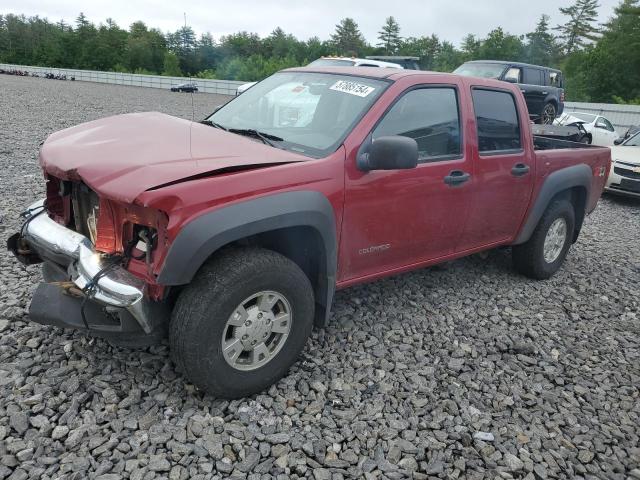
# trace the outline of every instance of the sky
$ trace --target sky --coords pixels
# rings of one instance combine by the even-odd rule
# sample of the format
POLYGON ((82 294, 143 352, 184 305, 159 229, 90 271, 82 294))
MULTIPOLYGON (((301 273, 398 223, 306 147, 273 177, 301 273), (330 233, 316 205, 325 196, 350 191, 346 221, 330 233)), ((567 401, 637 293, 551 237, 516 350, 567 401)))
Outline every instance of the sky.
MULTIPOLYGON (((188 23, 198 34, 210 31, 216 40, 223 35, 244 30, 266 36, 278 26, 300 39, 316 36, 327 40, 341 18, 353 17, 368 41, 374 45, 377 41, 378 32, 386 17, 394 16, 400 25, 402 37, 436 34, 442 39, 459 45, 465 35, 469 33, 482 37, 498 26, 513 34, 524 34, 533 30, 539 17, 544 13, 550 16, 552 27, 562 22, 564 18, 557 9, 572 4, 574 0, 396 0, 392 2, 385 0, 350 1, 346 0, 323 0, 311 2, 303 0, 225 0, 34 0, 1 0, 0 14, 10 13, 41 16, 53 21, 63 20, 72 24, 81 10, 96 25, 111 16, 120 27, 127 28, 134 21, 141 20, 151 27, 160 28, 163 32, 176 30, 184 24, 184 12, 188 23)), ((600 0, 600 22, 605 22, 613 13, 613 9, 621 0, 600 0)))

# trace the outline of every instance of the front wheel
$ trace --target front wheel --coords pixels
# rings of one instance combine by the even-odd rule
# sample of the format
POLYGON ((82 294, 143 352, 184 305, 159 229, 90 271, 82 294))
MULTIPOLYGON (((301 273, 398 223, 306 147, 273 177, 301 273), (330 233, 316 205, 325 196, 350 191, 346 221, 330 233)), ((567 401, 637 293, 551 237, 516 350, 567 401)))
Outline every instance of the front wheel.
POLYGON ((538 279, 548 279, 559 270, 565 259, 572 241, 575 224, 575 214, 572 204, 566 200, 556 200, 546 210, 535 229, 531 237, 526 243, 512 247, 513 264, 517 271, 531 278, 538 279))
POLYGON ((314 312, 314 299, 312 287, 305 273, 292 261, 276 252, 255 248, 226 251, 204 266, 192 283, 181 292, 173 311, 170 326, 170 340, 173 359, 187 377, 199 388, 219 398, 237 398, 260 392, 280 379, 295 361, 303 348, 312 329, 314 312))
POLYGON ((557 111, 556 107, 553 103, 549 102, 544 105, 541 115, 541 123, 549 125, 553 123, 557 115, 557 111))

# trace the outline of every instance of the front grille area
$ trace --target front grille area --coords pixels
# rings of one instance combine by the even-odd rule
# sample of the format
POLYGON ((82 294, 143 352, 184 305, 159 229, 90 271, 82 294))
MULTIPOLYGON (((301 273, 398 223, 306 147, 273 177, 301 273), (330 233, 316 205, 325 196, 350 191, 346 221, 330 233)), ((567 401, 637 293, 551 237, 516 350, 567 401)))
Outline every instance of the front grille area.
POLYGON ((634 179, 639 179, 640 181, 640 172, 634 172, 633 170, 625 168, 619 167, 614 167, 614 173, 624 177, 634 179))
POLYGON ((96 237, 99 208, 99 196, 83 183, 63 180, 51 176, 47 176, 46 206, 49 217, 58 223, 74 230, 90 239, 95 243, 96 237))
POLYGON ((96 239, 98 212, 99 214, 99 199, 98 195, 82 183, 72 183, 71 193, 75 230, 89 238, 95 244, 96 239))

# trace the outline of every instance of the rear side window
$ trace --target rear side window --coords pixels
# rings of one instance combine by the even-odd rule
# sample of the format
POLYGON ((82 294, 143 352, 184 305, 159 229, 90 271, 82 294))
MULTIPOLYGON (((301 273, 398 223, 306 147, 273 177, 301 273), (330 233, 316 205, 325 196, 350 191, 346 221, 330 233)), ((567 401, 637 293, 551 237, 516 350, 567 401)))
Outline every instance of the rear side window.
POLYGON ((473 102, 477 125, 479 151, 486 154, 499 153, 521 149, 520 129, 515 101, 512 95, 508 92, 482 89, 472 89, 473 102))
POLYGON ((418 143, 419 161, 426 162, 440 160, 444 157, 457 156, 461 154, 460 121, 457 94, 455 88, 445 87, 430 87, 412 90, 403 95, 389 110, 373 132, 373 140, 382 136, 398 135, 413 138, 418 143))
POLYGON ((550 85, 555 87, 562 88, 563 88, 563 81, 562 74, 559 72, 552 71, 549 73, 549 77, 550 85))
POLYGON ((532 85, 543 85, 542 71, 538 69, 532 68, 524 68, 524 83, 532 85))

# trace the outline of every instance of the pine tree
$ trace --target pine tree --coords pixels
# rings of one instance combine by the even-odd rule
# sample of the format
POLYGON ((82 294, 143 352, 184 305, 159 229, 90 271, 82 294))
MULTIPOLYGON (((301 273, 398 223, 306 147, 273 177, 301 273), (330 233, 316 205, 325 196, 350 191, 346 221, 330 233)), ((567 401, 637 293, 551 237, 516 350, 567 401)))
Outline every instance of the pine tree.
POLYGON ((376 45, 385 49, 385 53, 389 55, 397 53, 398 50, 401 44, 400 27, 393 16, 389 16, 386 20, 379 34, 378 38, 381 42, 376 45))
POLYGON ((576 0, 572 6, 559 9, 562 14, 569 17, 568 22, 563 25, 559 25, 554 29, 559 30, 565 52, 569 54, 585 46, 588 41, 594 41, 598 38, 599 28, 593 24, 597 21, 599 4, 597 0, 576 0))
POLYGON ((356 22, 351 18, 343 18, 336 27, 335 33, 331 35, 331 40, 338 53, 342 55, 353 56, 358 56, 359 53, 362 52, 365 46, 365 40, 356 22))
POLYGON ((478 53, 481 45, 481 41, 476 38, 473 34, 468 34, 463 40, 461 47, 461 49, 465 56, 466 60, 473 60, 478 58, 478 53))
POLYGON ((543 65, 550 65, 556 53, 556 43, 554 37, 549 31, 549 15, 543 14, 539 20, 534 31, 526 35, 528 42, 527 47, 527 61, 534 64, 543 65))
POLYGON ((586 85, 587 94, 591 101, 609 102, 613 101, 634 103, 640 101, 640 56, 637 49, 640 44, 640 0, 623 0, 615 10, 614 15, 605 25, 602 35, 593 49, 587 50, 588 56, 583 65, 583 71, 587 80, 586 85))

